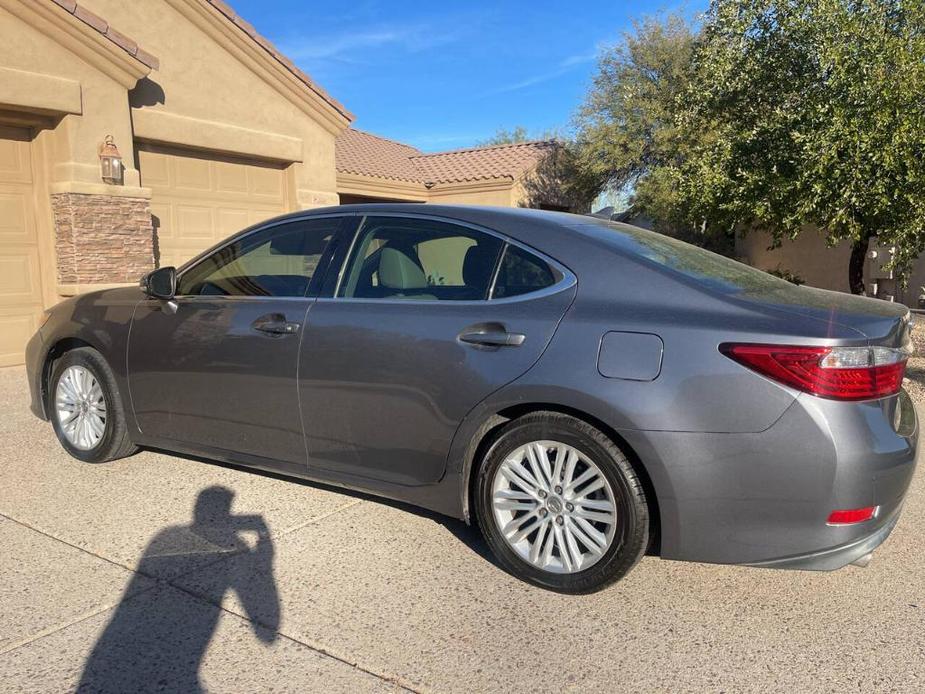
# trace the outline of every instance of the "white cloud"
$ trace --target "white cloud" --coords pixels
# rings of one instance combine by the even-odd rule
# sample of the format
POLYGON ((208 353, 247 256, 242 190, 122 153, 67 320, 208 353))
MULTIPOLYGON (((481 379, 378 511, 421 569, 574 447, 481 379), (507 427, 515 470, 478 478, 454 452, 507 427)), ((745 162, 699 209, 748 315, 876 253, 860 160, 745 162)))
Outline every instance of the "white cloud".
POLYGON ((438 31, 425 24, 395 26, 380 25, 360 30, 352 30, 340 33, 327 33, 318 35, 293 37, 281 40, 279 44, 280 49, 293 60, 322 64, 326 62, 366 63, 371 61, 370 52, 379 49, 401 50, 411 53, 416 53, 456 41, 461 36, 458 31, 438 31))
POLYGON ((597 58, 598 50, 592 52, 572 55, 564 58, 553 68, 547 71, 530 76, 516 82, 500 86, 483 93, 482 96, 488 96, 517 91, 552 80, 568 72, 581 65, 591 62, 597 58))
POLYGON ((394 31, 387 30, 361 33, 349 33, 336 36, 311 37, 301 38, 296 41, 288 41, 283 43, 283 50, 292 60, 306 60, 344 57, 344 55, 391 43, 395 43, 401 40, 401 33, 394 31))

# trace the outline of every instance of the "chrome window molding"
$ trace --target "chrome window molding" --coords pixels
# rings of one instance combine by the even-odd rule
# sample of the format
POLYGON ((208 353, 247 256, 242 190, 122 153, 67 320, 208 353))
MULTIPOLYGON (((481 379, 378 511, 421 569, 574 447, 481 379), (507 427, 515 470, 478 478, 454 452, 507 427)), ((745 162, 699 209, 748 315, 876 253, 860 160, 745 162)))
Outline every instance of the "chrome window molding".
MULTIPOLYGON (((177 286, 179 287, 183 275, 207 260, 213 255, 233 244, 244 240, 253 235, 287 224, 318 219, 346 218, 359 216, 358 213, 351 213, 342 212, 311 215, 302 215, 291 217, 277 218, 246 229, 233 235, 218 245, 210 248, 182 264, 177 270, 177 286)), ((302 299, 307 297, 284 297, 237 295, 224 298, 279 299, 302 299)), ((173 298, 202 298, 203 295, 178 294, 173 298)))
POLYGON ((397 213, 365 214, 353 235, 348 252, 340 269, 333 297, 318 297, 319 301, 341 301, 355 303, 363 303, 413 305, 474 305, 510 303, 551 295, 577 284, 577 278, 567 267, 537 249, 513 239, 499 232, 468 222, 442 216, 417 213, 397 213), (435 221, 465 228, 497 238, 504 244, 496 262, 493 272, 487 298, 478 300, 440 300, 377 298, 359 298, 338 296, 344 276, 352 260, 352 256, 356 242, 362 232, 366 222, 369 217, 386 218, 398 218, 435 221), (559 280, 549 287, 512 297, 493 298, 495 286, 502 261, 510 244, 517 247, 543 260, 559 275, 559 280))

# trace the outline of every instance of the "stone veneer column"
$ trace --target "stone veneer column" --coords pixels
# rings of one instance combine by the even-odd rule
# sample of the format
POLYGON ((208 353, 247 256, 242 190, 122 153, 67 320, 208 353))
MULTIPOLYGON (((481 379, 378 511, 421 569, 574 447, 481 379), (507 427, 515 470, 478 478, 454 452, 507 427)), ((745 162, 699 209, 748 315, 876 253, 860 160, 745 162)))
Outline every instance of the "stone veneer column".
POLYGON ((59 193, 51 195, 55 227, 58 276, 58 284, 108 284, 137 282, 141 276, 154 268, 154 232, 148 198, 93 194, 59 193))

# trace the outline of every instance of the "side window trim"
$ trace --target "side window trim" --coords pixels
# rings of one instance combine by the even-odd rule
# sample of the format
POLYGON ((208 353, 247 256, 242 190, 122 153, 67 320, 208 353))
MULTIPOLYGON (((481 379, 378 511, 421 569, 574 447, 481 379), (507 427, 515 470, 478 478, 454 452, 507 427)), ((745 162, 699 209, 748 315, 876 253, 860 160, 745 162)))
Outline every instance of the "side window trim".
POLYGON ((355 229, 349 247, 339 270, 337 281, 329 296, 327 290, 321 298, 329 298, 341 301, 387 303, 399 301, 403 304, 434 304, 450 302, 460 304, 485 303, 490 299, 491 284, 497 273, 507 240, 502 234, 459 220, 430 215, 412 214, 397 212, 380 212, 382 213, 364 215, 355 229), (466 232, 487 237, 497 243, 498 250, 489 273, 489 281, 483 297, 478 299, 430 299, 408 297, 399 299, 393 297, 343 296, 345 281, 349 284, 354 263, 359 258, 357 245, 364 236, 369 218, 377 220, 407 220, 423 222, 434 222, 444 226, 457 228, 466 232))
POLYGON ((486 301, 493 301, 497 283, 497 282, 502 266, 510 244, 506 239, 494 267, 486 301))
MULTIPOLYGON (((183 276, 211 258, 216 254, 235 243, 242 242, 253 236, 287 224, 320 219, 340 219, 340 224, 319 262, 321 272, 312 277, 304 295, 299 297, 232 296, 223 298, 241 300, 292 299, 296 300, 321 296, 320 289, 323 285, 320 279, 316 286, 316 276, 320 274, 326 277, 330 268, 330 261, 341 236, 345 231, 346 221, 357 218, 357 214, 343 213, 334 213, 330 214, 292 217, 276 219, 250 227, 229 237, 218 244, 193 257, 178 268, 177 287, 181 285, 183 276), (317 285, 318 291, 312 291, 317 285)), ((187 300, 203 298, 199 294, 178 294, 175 298, 187 300)), ((214 300, 222 297, 206 297, 214 300)))
MULTIPOLYGON (((542 252, 504 234, 495 230, 462 220, 428 214, 396 212, 384 212, 376 216, 424 220, 453 224, 492 236, 500 240, 503 245, 496 261, 486 299, 452 302, 460 304, 482 304, 490 302, 505 303, 527 300, 553 294, 572 286, 578 282, 575 274, 566 266, 542 252), (559 277, 555 283, 547 287, 531 292, 510 297, 494 297, 497 278, 509 246, 513 246, 533 255, 547 264, 559 277)), ((404 305, 447 303, 440 300, 370 298, 340 297, 341 288, 351 256, 365 224, 368 214, 354 215, 358 222, 354 228, 346 252, 341 261, 335 283, 331 286, 326 282, 323 291, 318 294, 318 298, 334 301, 353 302, 397 303, 404 305)), ((350 233, 344 230, 344 237, 350 233)))
POLYGON ((305 298, 316 298, 323 297, 332 277, 336 280, 341 271, 346 259, 343 249, 352 244, 345 243, 350 235, 358 230, 357 221, 359 217, 355 215, 337 215, 310 217, 305 219, 340 218, 339 225, 319 262, 319 270, 312 279, 306 291, 305 298))
POLYGON ((366 223, 367 215, 362 215, 353 218, 356 220, 352 232, 342 228, 342 235, 345 237, 349 236, 349 242, 340 245, 346 251, 341 254, 336 274, 326 279, 322 290, 319 294, 319 297, 336 299, 339 295, 354 248, 366 223))

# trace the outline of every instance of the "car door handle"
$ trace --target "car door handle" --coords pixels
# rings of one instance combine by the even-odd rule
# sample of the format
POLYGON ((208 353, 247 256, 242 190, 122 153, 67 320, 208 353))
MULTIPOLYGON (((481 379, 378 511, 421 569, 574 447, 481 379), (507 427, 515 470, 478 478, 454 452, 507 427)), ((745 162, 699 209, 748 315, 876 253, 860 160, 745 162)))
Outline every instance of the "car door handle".
POLYGON ((301 323, 288 321, 282 314, 267 314, 256 319, 251 325, 254 330, 272 335, 287 335, 297 333, 301 327, 301 323))
POLYGON ((483 346, 493 346, 497 347, 508 346, 519 346, 523 344, 525 340, 525 335, 519 333, 515 333, 504 331, 489 331, 481 332, 476 331, 472 332, 465 332, 459 335, 459 340, 464 343, 483 346))

